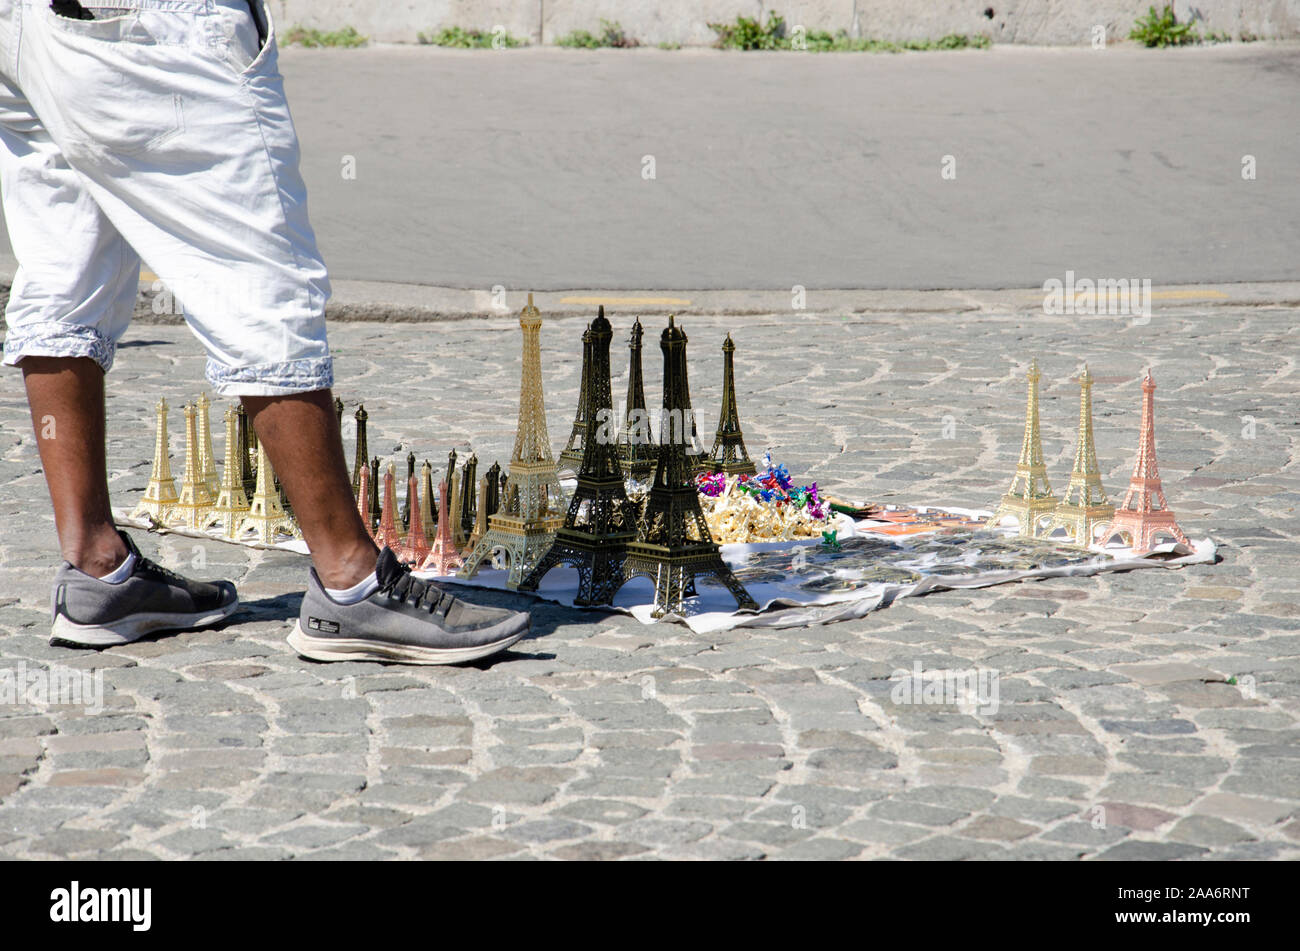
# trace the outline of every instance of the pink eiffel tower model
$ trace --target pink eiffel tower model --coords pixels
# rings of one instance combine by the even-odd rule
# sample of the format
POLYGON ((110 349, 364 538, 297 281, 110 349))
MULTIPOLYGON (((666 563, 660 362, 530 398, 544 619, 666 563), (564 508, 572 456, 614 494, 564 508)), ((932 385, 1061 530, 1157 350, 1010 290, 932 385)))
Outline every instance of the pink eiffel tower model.
POLYGON ((1154 393, 1156 386, 1149 369, 1142 383, 1143 399, 1140 440, 1131 481, 1123 502, 1117 509, 1105 535, 1107 543, 1117 536, 1130 542, 1135 553, 1150 551, 1154 546, 1156 537, 1162 534, 1171 536, 1181 543, 1191 545, 1176 522, 1174 514, 1168 509, 1157 465, 1154 430, 1154 393))
POLYGON ((374 535, 370 533, 371 518, 370 505, 370 468, 368 464, 362 463, 358 475, 360 489, 357 496, 357 503, 358 511, 367 532, 373 539, 374 535))
POLYGON ((396 526, 395 511, 394 465, 390 462, 387 467, 384 478, 384 490, 380 521, 375 539, 380 546, 386 546, 397 552, 401 543, 400 535, 396 526))
POLYGON ((400 561, 418 566, 424 562, 431 550, 424 531, 416 479, 413 474, 408 480, 409 520, 410 527, 404 544, 395 549, 400 561))
POLYGON ((453 542, 451 526, 448 511, 448 489, 446 480, 442 480, 439 485, 438 522, 438 532, 428 556, 420 566, 421 571, 428 571, 441 576, 453 574, 463 565, 463 561, 453 542))

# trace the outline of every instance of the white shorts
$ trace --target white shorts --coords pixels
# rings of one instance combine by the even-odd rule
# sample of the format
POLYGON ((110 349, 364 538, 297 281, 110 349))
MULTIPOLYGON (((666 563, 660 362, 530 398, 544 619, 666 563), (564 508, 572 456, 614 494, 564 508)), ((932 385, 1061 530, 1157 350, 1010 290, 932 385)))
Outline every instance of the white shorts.
POLYGON ((285 100, 270 12, 261 0, 265 43, 246 0, 110 0, 83 4, 95 19, 74 19, 53 11, 50 0, 0 0, 0 185, 10 237, 19 264, 5 317, 4 363, 16 364, 27 355, 90 357, 107 372, 133 313, 142 259, 182 307, 188 324, 207 350, 206 378, 222 396, 275 395, 323 389, 334 381, 323 316, 330 285, 308 218, 296 132, 285 100))

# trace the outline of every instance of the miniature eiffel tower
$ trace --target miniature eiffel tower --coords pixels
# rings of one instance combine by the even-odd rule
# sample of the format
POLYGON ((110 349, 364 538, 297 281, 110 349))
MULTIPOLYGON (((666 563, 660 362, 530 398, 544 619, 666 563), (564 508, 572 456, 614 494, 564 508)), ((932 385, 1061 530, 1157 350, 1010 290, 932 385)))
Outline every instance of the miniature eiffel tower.
POLYGON ((178 501, 171 508, 169 524, 192 529, 200 529, 215 500, 200 472, 196 417, 198 412, 193 404, 187 404, 184 408, 186 431, 186 442, 184 472, 178 501))
POLYGON ((1040 519, 1054 511, 1057 501, 1051 489, 1043 459, 1039 426, 1039 382, 1041 377, 1036 360, 1032 360, 1027 375, 1027 403, 1025 428, 1020 459, 1010 487, 987 524, 995 527, 1007 516, 1014 516, 1018 523, 1020 535, 1033 537, 1040 534, 1038 524, 1040 519))
POLYGON ((439 503, 438 531, 428 555, 420 566, 420 570, 428 571, 440 576, 450 575, 457 572, 463 563, 460 555, 456 549, 452 539, 450 527, 452 521, 448 511, 448 487, 445 480, 439 484, 439 503))
POLYGON ((1142 383, 1143 399, 1140 440, 1131 481, 1122 504, 1117 507, 1110 525, 1104 531, 1104 541, 1108 543, 1116 537, 1129 541, 1135 553, 1150 551, 1155 546, 1157 536, 1164 535, 1190 547, 1191 543, 1176 522, 1174 514, 1168 509, 1157 464, 1154 429, 1154 393, 1156 386, 1149 369, 1142 383))
POLYGON ((200 479, 207 485, 209 494, 214 499, 220 494, 221 484, 217 473, 210 424, 210 412, 211 402, 205 393, 201 393, 196 402, 198 430, 198 462, 200 479))
MULTIPOLYGON (((575 475, 580 471, 584 449, 583 439, 586 429, 586 421, 585 417, 589 387, 592 350, 591 326, 589 323, 582 336, 583 352, 577 408, 571 433, 567 444, 557 459, 557 469, 561 472, 570 472, 575 475)), ((599 316, 603 317, 603 305, 599 307, 599 316)))
POLYGON ((421 466, 421 524, 426 539, 432 538, 436 529, 436 507, 431 479, 432 467, 426 459, 421 466))
POLYGON ((345 408, 343 400, 338 397, 334 397, 334 404, 336 415, 336 422, 341 435, 342 419, 345 408))
POLYGON ((275 542, 278 535, 282 534, 297 538, 301 536, 300 531, 281 506, 274 488, 274 474, 263 444, 258 443, 257 478, 255 491, 250 501, 250 510, 241 522, 237 533, 241 539, 251 532, 255 540, 268 544, 275 542))
POLYGON ((1063 527, 1076 545, 1087 547, 1095 541, 1096 528, 1113 517, 1114 507, 1108 500, 1101 482, 1094 441, 1091 390, 1094 381, 1085 364, 1078 380, 1080 387, 1080 412, 1078 442, 1070 479, 1062 497, 1054 510, 1045 534, 1050 537, 1056 529, 1063 527))
POLYGON ((256 479, 255 465, 256 459, 256 438, 242 402, 237 407, 237 430, 239 450, 239 466, 240 478, 244 488, 245 496, 249 497, 255 491, 256 479))
POLYGON ((722 346, 724 361, 723 386, 723 400, 714 444, 708 460, 708 468, 715 472, 721 472, 727 475, 755 475, 758 470, 747 454, 738 414, 734 382, 734 352, 736 348, 729 333, 722 346))
POLYGON ((601 435, 603 427, 599 421, 603 411, 610 410, 611 394, 609 351, 612 329, 602 312, 589 326, 589 384, 584 393, 588 403, 581 413, 585 430, 581 440, 584 449, 576 487, 563 522, 554 541, 533 570, 520 582, 519 590, 536 590, 542 578, 553 568, 562 564, 576 568, 580 576, 575 605, 608 604, 623 581, 622 569, 628 543, 636 536, 635 528, 626 517, 627 500, 616 440, 601 435))
POLYGON ((354 414, 356 426, 354 462, 352 476, 352 487, 355 496, 359 492, 360 476, 361 469, 367 464, 368 452, 367 429, 368 414, 362 403, 354 414))
POLYGON ((407 457, 407 469, 406 478, 403 484, 408 488, 407 496, 403 504, 400 517, 400 527, 404 533, 410 531, 410 515, 412 500, 414 493, 410 488, 415 472, 415 455, 412 450, 407 457))
POLYGON ((458 498, 459 510, 459 539, 465 543, 462 547, 469 547, 469 539, 473 533, 477 505, 475 492, 477 484, 477 468, 478 462, 476 454, 472 454, 462 467, 458 498))
POLYGON ((508 588, 515 589, 545 552, 563 521, 562 513, 565 502, 549 443, 541 378, 540 341, 541 316, 530 297, 519 318, 523 336, 519 418, 512 458, 500 508, 488 518, 488 530, 467 558, 460 577, 472 577, 482 563, 497 549, 504 549, 509 559, 508 588))
POLYGON ((687 379, 686 336, 670 315, 668 327, 662 332, 660 345, 664 355, 664 427, 661 433, 655 477, 635 539, 627 545, 627 555, 623 571, 625 581, 637 576, 649 577, 655 584, 655 618, 670 612, 682 613, 685 598, 694 591, 695 576, 710 576, 729 590, 741 608, 757 610, 757 605, 722 559, 705 521, 694 481, 694 467, 685 450, 685 422, 690 413, 687 379))
POLYGON ((224 414, 226 439, 223 474, 216 502, 205 521, 204 528, 219 527, 226 538, 235 539, 239 524, 251 508, 243 487, 239 462, 238 413, 232 405, 224 414))
POLYGON ((472 529, 467 542, 467 548, 472 550, 486 533, 488 512, 485 500, 489 491, 490 477, 486 475, 480 478, 478 493, 479 503, 476 509, 472 529))
POLYGON ((378 531, 375 537, 376 543, 382 547, 387 546, 396 552, 401 542, 400 533, 396 526, 395 472, 394 465, 390 462, 386 468, 384 476, 383 502, 378 531))
POLYGON ((370 485, 370 512, 372 520, 370 528, 373 535, 377 531, 381 512, 379 491, 380 479, 379 475, 380 469, 378 457, 373 457, 370 463, 371 478, 370 485))
POLYGON ((646 405, 642 365, 642 348, 643 328, 638 318, 634 323, 629 340, 629 369, 625 413, 619 436, 619 454, 621 468, 625 476, 644 481, 652 476, 655 468, 656 452, 653 441, 650 420, 646 405))
POLYGON ((130 514, 132 518, 148 518, 164 524, 170 516, 171 509, 179 500, 170 467, 168 444, 168 403, 161 397, 156 404, 156 427, 155 446, 150 478, 143 496, 130 514))
POLYGON ((422 565, 432 549, 424 532, 416 478, 412 475, 408 478, 407 489, 411 507, 410 512, 410 528, 403 544, 395 549, 400 561, 417 566, 422 565))
POLYGON ((368 463, 363 463, 359 476, 359 490, 357 494, 357 504, 358 512, 366 532, 373 538, 374 534, 371 527, 372 523, 370 507, 370 467, 368 463))
MULTIPOLYGON (((453 447, 448 454, 448 463, 444 478, 445 482, 454 489, 456 485, 456 475, 457 453, 453 447)), ((456 508, 449 509, 454 513, 458 511, 456 508)))
POLYGON ((486 474, 486 488, 480 499, 480 510, 484 511, 484 519, 499 510, 501 485, 501 468, 499 462, 494 462, 486 474))
POLYGON ((461 491, 460 486, 461 480, 453 471, 448 506, 448 510, 452 517, 450 528, 453 543, 458 551, 463 551, 466 547, 466 541, 459 516, 461 508, 461 491))

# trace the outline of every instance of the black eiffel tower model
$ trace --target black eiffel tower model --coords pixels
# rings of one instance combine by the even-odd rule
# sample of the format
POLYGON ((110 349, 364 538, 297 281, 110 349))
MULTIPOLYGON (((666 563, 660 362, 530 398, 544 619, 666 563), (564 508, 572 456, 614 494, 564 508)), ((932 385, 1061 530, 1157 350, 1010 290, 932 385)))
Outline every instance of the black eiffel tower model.
POLYGON ((729 333, 722 346, 724 361, 723 386, 723 401, 714 443, 708 459, 708 468, 712 471, 732 475, 756 475, 757 469, 747 453, 738 414, 734 382, 734 353, 736 348, 729 333))
POLYGON ((757 610, 757 604, 722 559, 705 521, 694 480, 694 464, 686 452, 684 423, 673 432, 672 419, 685 420, 690 412, 687 381, 686 336, 670 315, 668 327, 662 332, 660 345, 664 355, 663 405, 665 420, 661 427, 655 478, 635 540, 628 544, 623 574, 625 581, 637 576, 649 577, 655 584, 655 607, 651 615, 658 618, 669 612, 682 613, 684 599, 694 592, 695 576, 710 576, 729 590, 740 608, 757 610))
MULTIPOLYGON (((590 382, 590 368, 592 353, 592 344, 591 323, 582 335, 583 351, 578 402, 571 434, 565 447, 557 459, 557 473, 571 472, 576 476, 581 468, 585 446, 583 441, 586 433, 586 412, 590 382)), ((603 304, 598 308, 598 316, 603 317, 603 304)))
POLYGON ((642 363, 642 348, 643 328, 638 318, 633 326, 629 340, 629 372, 625 411, 619 435, 619 462, 624 475, 644 482, 654 474, 656 453, 651 433, 651 427, 646 407, 642 363))
POLYGON ((627 545, 635 536, 635 527, 628 518, 628 504, 616 441, 601 437, 600 411, 612 409, 609 352, 612 329, 602 310, 583 337, 591 358, 585 386, 586 406, 579 412, 584 420, 583 451, 576 487, 563 523, 549 549, 520 584, 520 590, 534 590, 551 569, 563 563, 576 569, 580 575, 575 605, 609 604, 624 580, 622 571, 627 545))
POLYGON ((463 465, 461 469, 461 480, 459 498, 460 511, 458 515, 462 537, 467 540, 473 535, 476 512, 477 468, 478 462, 476 454, 472 452, 470 457, 463 465))

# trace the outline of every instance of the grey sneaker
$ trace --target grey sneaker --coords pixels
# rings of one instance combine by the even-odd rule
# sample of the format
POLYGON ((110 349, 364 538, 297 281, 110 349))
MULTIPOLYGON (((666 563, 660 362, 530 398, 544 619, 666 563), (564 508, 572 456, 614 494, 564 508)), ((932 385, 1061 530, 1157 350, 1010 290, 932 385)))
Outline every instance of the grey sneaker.
POLYGON ((381 549, 375 569, 380 588, 364 601, 342 606, 328 596, 313 568, 302 604, 299 621, 287 641, 301 656, 320 661, 367 660, 429 665, 462 663, 490 655, 511 646, 529 631, 530 616, 526 613, 468 604, 432 583, 414 578, 388 547, 381 549))
POLYGON ((56 574, 52 601, 53 623, 50 642, 86 647, 105 647, 132 642, 157 631, 192 629, 218 623, 239 608, 236 588, 229 580, 210 583, 191 581, 158 565, 142 556, 128 535, 120 533, 128 549, 137 559, 133 573, 123 582, 112 584, 91 576, 65 562, 56 574))

